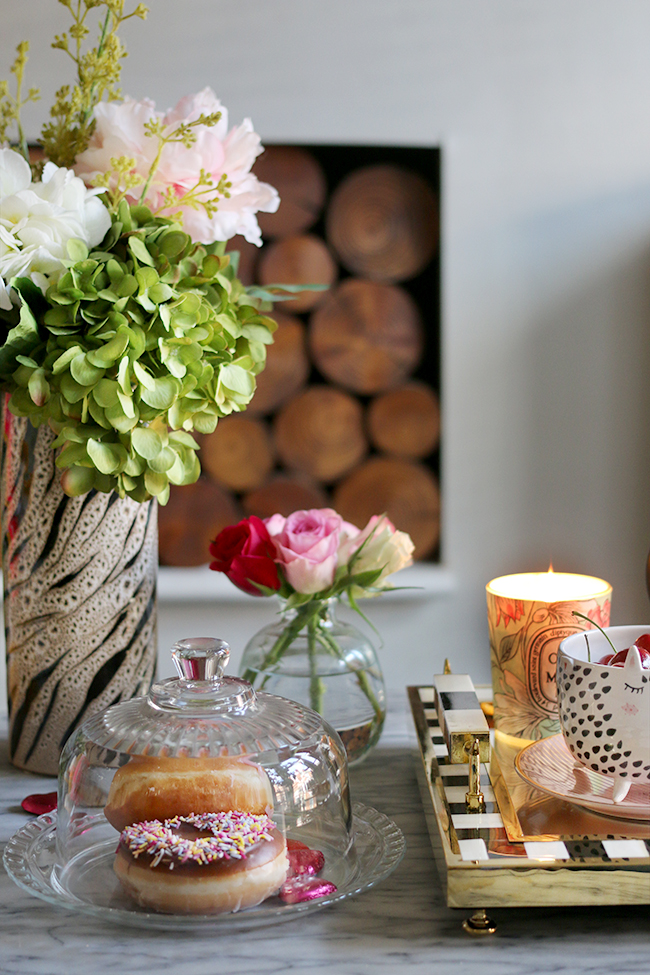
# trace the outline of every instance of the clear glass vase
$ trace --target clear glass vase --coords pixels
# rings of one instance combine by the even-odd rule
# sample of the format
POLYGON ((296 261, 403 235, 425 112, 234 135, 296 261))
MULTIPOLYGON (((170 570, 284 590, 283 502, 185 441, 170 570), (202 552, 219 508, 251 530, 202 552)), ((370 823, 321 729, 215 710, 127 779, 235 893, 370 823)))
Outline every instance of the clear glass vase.
POLYGON ((375 649, 366 636, 355 626, 338 619, 336 613, 337 600, 313 600, 297 608, 282 610, 278 620, 264 627, 249 641, 242 658, 241 673, 255 688, 296 701, 320 713, 339 734, 346 748, 350 766, 359 763, 376 744, 380 736, 385 718, 385 690, 383 677, 375 649))

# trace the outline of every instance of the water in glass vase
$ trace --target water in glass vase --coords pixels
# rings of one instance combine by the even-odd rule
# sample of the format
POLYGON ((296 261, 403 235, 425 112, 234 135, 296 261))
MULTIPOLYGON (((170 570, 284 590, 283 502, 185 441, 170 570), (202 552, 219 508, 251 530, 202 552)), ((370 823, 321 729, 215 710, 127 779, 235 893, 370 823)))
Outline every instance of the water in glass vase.
POLYGON ((263 628, 248 643, 242 659, 242 674, 258 689, 294 700, 319 712, 337 731, 345 744, 350 765, 356 764, 363 759, 379 740, 385 717, 385 693, 383 677, 374 647, 357 627, 337 619, 333 603, 312 601, 298 608, 283 613, 278 621, 263 628))

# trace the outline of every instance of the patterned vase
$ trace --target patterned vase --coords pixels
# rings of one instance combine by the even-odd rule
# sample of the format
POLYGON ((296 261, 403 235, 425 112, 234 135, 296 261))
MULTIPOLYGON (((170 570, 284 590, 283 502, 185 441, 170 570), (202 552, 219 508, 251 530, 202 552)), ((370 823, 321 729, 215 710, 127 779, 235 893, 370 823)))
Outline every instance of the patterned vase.
POLYGON ((55 436, 45 425, 36 429, 25 419, 15 418, 4 405, 3 417, 1 506, 10 760, 19 767, 44 774, 57 774, 60 752, 68 736, 81 719, 119 701, 144 693, 153 678, 157 655, 156 610, 157 539, 157 502, 141 503, 94 491, 72 499, 63 494, 51 444, 55 436))

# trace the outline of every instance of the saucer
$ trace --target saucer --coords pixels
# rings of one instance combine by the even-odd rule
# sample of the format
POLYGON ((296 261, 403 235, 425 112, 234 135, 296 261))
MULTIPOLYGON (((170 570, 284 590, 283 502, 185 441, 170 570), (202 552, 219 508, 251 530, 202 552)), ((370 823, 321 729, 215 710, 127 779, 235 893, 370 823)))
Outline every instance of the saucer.
POLYGON ((650 821, 650 783, 633 783, 625 799, 617 803, 613 801, 614 778, 592 770, 575 760, 566 745, 563 734, 559 734, 530 743, 516 755, 515 764, 518 772, 530 785, 553 797, 570 802, 611 818, 650 821))

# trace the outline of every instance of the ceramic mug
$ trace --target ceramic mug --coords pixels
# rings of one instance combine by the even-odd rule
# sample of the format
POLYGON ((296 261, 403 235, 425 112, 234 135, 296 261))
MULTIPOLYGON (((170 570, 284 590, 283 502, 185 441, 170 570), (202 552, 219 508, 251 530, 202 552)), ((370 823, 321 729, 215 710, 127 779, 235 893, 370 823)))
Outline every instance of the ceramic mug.
POLYGON ((596 630, 574 634, 561 642, 557 662, 557 687, 560 724, 567 746, 576 760, 593 770, 614 778, 614 802, 622 802, 633 782, 650 783, 650 670, 643 669, 639 652, 632 644, 643 633, 650 633, 650 626, 621 626, 607 628, 606 632, 617 651, 630 648, 624 667, 613 667, 597 663, 612 650, 604 635, 596 630))

